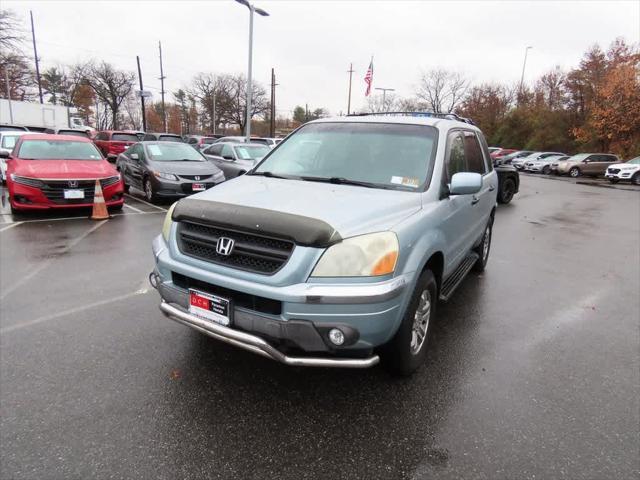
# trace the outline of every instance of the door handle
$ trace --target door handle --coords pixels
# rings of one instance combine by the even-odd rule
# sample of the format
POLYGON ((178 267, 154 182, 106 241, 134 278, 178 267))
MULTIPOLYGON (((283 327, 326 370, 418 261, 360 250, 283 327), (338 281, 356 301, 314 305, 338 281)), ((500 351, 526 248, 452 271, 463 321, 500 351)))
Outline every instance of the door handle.
POLYGON ((489 190, 491 192, 495 190, 495 186, 494 185, 490 185, 489 190))
POLYGON ((471 204, 474 205, 478 203, 479 202, 479 198, 478 197, 474 195, 472 198, 471 204))

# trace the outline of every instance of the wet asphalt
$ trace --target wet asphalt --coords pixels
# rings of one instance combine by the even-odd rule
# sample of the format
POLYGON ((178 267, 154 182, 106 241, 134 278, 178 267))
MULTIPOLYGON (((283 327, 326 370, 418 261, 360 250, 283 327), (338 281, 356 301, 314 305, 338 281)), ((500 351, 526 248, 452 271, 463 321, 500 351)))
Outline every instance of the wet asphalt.
POLYGON ((164 212, 130 197, 122 214, 102 223, 83 219, 53 220, 70 214, 10 216, 4 208, 0 223, 0 476, 4 479, 354 479, 628 479, 640 476, 640 192, 602 188, 523 175, 521 191, 510 205, 498 208, 489 265, 484 275, 470 274, 447 304, 440 304, 425 366, 410 379, 394 379, 381 367, 365 370, 293 369, 224 345, 163 318, 157 307, 158 296, 145 281, 153 263, 149 244, 161 227, 164 212))

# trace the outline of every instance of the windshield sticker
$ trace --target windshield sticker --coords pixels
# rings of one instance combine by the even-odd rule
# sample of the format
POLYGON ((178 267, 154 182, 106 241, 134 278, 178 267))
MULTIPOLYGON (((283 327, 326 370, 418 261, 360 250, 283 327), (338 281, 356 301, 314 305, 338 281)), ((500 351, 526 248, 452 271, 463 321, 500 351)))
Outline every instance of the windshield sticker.
POLYGON ((396 184, 397 184, 409 187, 416 188, 419 186, 419 180, 418 178, 408 177, 392 176, 391 179, 391 183, 396 184))
POLYGON ((148 145, 148 147, 147 147, 149 151, 152 156, 162 156, 162 152, 160 148, 156 145, 148 145))

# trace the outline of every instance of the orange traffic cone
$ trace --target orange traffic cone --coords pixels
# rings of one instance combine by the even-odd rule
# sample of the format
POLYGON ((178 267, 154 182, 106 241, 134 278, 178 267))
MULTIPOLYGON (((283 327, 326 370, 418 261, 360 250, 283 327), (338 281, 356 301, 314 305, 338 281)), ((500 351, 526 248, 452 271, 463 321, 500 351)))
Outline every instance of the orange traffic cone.
POLYGON ((102 220, 110 218, 106 205, 102 191, 100 181, 96 180, 94 196, 94 200, 92 214, 90 218, 94 220, 102 220))

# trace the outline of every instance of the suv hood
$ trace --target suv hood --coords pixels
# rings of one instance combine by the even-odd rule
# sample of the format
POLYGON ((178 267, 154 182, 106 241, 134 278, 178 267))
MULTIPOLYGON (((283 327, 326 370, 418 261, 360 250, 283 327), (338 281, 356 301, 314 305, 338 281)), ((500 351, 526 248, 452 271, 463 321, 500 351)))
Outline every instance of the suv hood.
POLYGON ((105 160, 27 160, 15 159, 13 165, 13 174, 35 178, 51 179, 84 178, 100 178, 109 176, 113 176, 118 174, 114 167, 105 160))
POLYGON ((157 162, 149 161, 148 164, 151 169, 160 172, 181 175, 215 175, 219 173, 220 169, 210 161, 197 162, 197 161, 190 162, 178 161, 165 161, 157 162))
POLYGON ((342 238, 389 229, 421 208, 421 197, 420 193, 369 188, 347 185, 342 185, 244 175, 191 197, 191 198, 272 210, 314 218, 326 222, 339 232, 342 238))

